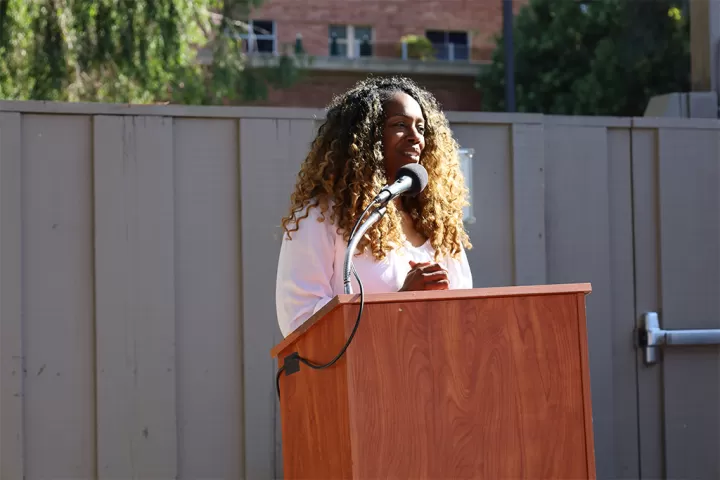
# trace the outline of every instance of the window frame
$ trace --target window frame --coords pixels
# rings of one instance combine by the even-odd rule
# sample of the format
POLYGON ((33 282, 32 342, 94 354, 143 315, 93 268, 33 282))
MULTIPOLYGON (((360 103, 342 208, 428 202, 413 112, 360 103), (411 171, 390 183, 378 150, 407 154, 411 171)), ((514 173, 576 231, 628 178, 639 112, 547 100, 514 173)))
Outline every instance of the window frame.
POLYGON ((368 58, 374 56, 374 52, 369 56, 360 56, 359 51, 359 43, 362 39, 356 37, 356 28, 370 30, 370 37, 369 39, 371 47, 374 47, 375 29, 370 25, 359 25, 338 24, 332 23, 328 25, 328 56, 335 58, 348 58, 352 59, 357 58, 368 58), (333 28, 341 28, 339 27, 345 28, 346 35, 345 38, 337 38, 338 45, 346 45, 346 54, 333 56, 330 51, 331 45, 331 35, 330 30, 333 28))
POLYGON ((458 59, 454 54, 452 59, 449 54, 448 52, 447 58, 441 60, 453 62, 457 61, 459 62, 470 61, 471 59, 472 40, 470 32, 461 30, 431 29, 426 29, 424 35, 431 43, 435 48, 440 47, 444 48, 449 52, 448 45, 463 45, 467 50, 467 57, 458 59), (459 43, 449 41, 450 34, 465 34, 466 41, 464 45, 459 43), (443 33, 444 41, 442 44, 434 43, 428 36, 429 33, 443 33))
POLYGON ((265 54, 278 55, 278 44, 277 25, 276 21, 267 19, 252 19, 247 21, 247 33, 241 33, 237 34, 238 38, 245 40, 245 51, 249 54, 265 54), (272 34, 256 34, 254 30, 255 28, 254 22, 270 23, 272 26, 272 34), (257 45, 257 40, 272 40, 272 52, 263 51, 259 51, 257 45))

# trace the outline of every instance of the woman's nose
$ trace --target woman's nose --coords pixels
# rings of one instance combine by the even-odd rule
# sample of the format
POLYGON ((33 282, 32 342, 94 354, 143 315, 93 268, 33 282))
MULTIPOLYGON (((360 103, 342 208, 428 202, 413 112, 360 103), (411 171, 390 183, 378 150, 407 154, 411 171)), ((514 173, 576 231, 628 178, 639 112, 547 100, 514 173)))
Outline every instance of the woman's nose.
POLYGON ((412 126, 408 131, 408 134, 407 139, 413 144, 419 143, 422 137, 422 136, 416 127, 412 126))

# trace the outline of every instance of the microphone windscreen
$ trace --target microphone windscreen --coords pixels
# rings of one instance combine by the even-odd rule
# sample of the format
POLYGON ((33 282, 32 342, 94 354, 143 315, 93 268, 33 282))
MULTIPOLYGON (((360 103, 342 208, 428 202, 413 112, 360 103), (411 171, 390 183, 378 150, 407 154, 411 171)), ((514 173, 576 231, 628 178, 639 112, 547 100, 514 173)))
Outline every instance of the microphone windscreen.
POLYGON ((409 190, 407 190, 405 194, 410 196, 414 196, 420 193, 426 188, 428 181, 428 174, 425 168, 419 164, 413 163, 402 166, 399 168, 396 176, 396 180, 404 176, 410 177, 412 184, 409 190))

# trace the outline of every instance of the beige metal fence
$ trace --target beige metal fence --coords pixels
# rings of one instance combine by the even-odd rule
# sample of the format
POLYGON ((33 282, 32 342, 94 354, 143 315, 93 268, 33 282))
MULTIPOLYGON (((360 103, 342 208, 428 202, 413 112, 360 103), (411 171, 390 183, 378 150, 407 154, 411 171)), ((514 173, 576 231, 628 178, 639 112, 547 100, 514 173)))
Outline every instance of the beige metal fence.
MULTIPOLYGON (((257 479, 281 477, 280 442, 270 347, 281 338, 274 317, 274 278, 280 236, 279 226, 298 167, 322 112, 296 109, 93 105, 0 102, 0 479, 257 479)), ((657 139, 690 135, 699 142, 718 137, 717 121, 558 117, 450 112, 448 116, 461 146, 473 149, 474 223, 467 225, 475 248, 469 252, 476 287, 592 281, 594 292, 587 298, 598 477, 636 477, 639 469, 636 355, 630 339, 636 315, 634 301, 632 163, 657 161, 657 139)))

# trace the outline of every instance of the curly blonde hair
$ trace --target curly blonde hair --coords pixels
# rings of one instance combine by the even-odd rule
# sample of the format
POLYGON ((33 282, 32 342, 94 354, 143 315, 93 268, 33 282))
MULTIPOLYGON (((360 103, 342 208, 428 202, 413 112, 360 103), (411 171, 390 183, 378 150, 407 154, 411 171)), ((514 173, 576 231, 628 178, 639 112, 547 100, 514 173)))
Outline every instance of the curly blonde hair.
MULTIPOLYGON (((282 227, 290 239, 312 207, 320 210, 320 221, 324 221, 330 209, 329 219, 346 242, 357 219, 390 179, 386 178, 383 155, 384 104, 394 93, 404 92, 417 101, 425 118, 425 147, 419 163, 428 171, 428 185, 422 193, 415 197, 402 197, 403 206, 413 220, 415 229, 428 238, 436 253, 436 261, 444 255, 457 256, 463 246, 468 249, 472 247, 462 222, 462 209, 467 203, 467 192, 460 168, 457 143, 453 137, 447 120, 434 97, 411 80, 400 77, 370 78, 360 82, 330 103, 325 121, 320 128, 300 169, 291 201, 290 214, 282 219, 282 227)), ((382 260, 393 245, 402 245, 403 237, 400 214, 391 201, 384 217, 370 229, 359 244, 359 254, 369 249, 376 259, 382 260)))

